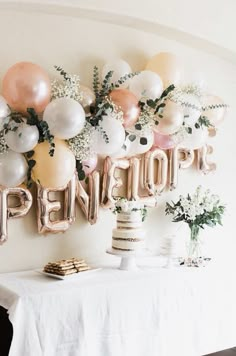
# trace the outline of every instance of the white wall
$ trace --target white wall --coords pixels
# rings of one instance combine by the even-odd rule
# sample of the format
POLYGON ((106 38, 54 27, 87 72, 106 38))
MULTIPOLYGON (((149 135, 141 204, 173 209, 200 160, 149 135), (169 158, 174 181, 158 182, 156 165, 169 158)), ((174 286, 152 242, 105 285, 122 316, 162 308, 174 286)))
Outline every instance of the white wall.
MULTIPOLYGON (((236 130, 235 118, 236 110, 234 99, 236 88, 235 48, 226 41, 227 51, 221 47, 222 41, 216 42, 211 29, 204 33, 205 39, 215 42, 213 47, 199 40, 195 49, 189 39, 194 39, 197 33, 195 19, 191 25, 189 20, 181 23, 191 36, 186 41, 184 36, 179 36, 178 20, 174 18, 174 13, 178 14, 178 8, 172 7, 163 12, 162 20, 169 26, 169 21, 174 20, 176 30, 169 32, 161 26, 161 36, 154 32, 155 26, 143 26, 141 20, 136 20, 134 28, 123 21, 121 25, 109 23, 103 12, 99 12, 101 16, 93 16, 91 12, 86 12, 86 17, 82 12, 64 11, 67 15, 53 14, 53 7, 48 8, 37 5, 40 11, 36 12, 34 7, 21 7, 17 10, 14 2, 11 10, 8 4, 0 5, 0 55, 0 77, 2 77, 7 68, 18 61, 25 60, 37 63, 49 71, 53 77, 53 64, 62 65, 68 72, 80 74, 82 83, 91 85, 93 64, 97 64, 100 67, 108 60, 114 57, 121 57, 129 62, 134 70, 143 68, 148 58, 158 52, 165 50, 175 53, 183 60, 185 71, 184 76, 189 79, 203 77, 208 84, 211 93, 221 96, 231 107, 227 119, 219 129, 217 137, 210 140, 214 146, 213 160, 217 162, 217 170, 214 175, 203 176, 195 170, 181 171, 177 190, 171 193, 167 192, 160 198, 159 207, 150 211, 146 225, 149 246, 156 250, 159 245, 161 237, 176 230, 178 225, 170 223, 170 219, 164 216, 164 205, 166 200, 173 199, 181 193, 191 191, 199 184, 209 187, 221 196, 228 206, 223 228, 207 229, 202 235, 208 239, 213 255, 226 257, 233 254, 236 247, 234 242, 235 192, 234 186, 236 179, 234 160, 236 154, 234 129, 236 130), (141 30, 137 30, 139 22, 141 30), (203 50, 199 49, 202 42, 203 50), (217 57, 211 53, 217 53, 217 57)), ((25 269, 38 267, 53 259, 77 255, 85 257, 91 262, 98 261, 108 262, 114 257, 106 255, 104 251, 111 244, 111 230, 115 223, 115 218, 110 212, 101 209, 99 222, 92 227, 87 223, 79 210, 75 224, 65 234, 42 236, 37 233, 35 206, 24 219, 8 221, 9 240, 0 247, 0 272, 25 269)), ((152 22, 155 11, 146 11, 156 9, 157 16, 159 7, 150 0, 150 6, 142 10, 140 6, 133 6, 133 15, 148 17, 152 22)), ((119 14, 123 8, 123 1, 108 6, 108 2, 104 1, 98 4, 101 8, 119 14)), ((95 1, 90 0, 86 5, 96 10, 95 1)), ((125 20, 131 3, 125 2, 128 6, 122 15, 125 20)), ((188 232, 183 228, 178 234, 182 236, 188 232)), ((81 1, 79 5, 85 8, 85 2, 81 1)), ((215 22, 219 24, 218 17, 215 22)))

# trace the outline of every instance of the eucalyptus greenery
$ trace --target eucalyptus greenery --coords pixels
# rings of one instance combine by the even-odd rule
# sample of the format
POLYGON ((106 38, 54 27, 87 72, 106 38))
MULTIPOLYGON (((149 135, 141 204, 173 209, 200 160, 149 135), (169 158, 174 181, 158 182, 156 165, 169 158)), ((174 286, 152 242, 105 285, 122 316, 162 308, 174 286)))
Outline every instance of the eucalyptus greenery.
MULTIPOLYGON (((88 122, 97 129, 99 125, 100 121, 102 121, 104 115, 105 117, 108 113, 108 112, 112 113, 115 111, 119 111, 117 107, 109 99, 109 95, 114 89, 118 89, 121 85, 138 74, 138 72, 130 73, 123 76, 116 82, 112 82, 112 76, 114 72, 110 70, 106 75, 102 82, 99 78, 100 78, 98 67, 95 65, 93 73, 93 88, 95 95, 95 103, 90 106, 90 113, 87 117, 88 122)), ((105 132, 102 132, 102 135, 106 142, 110 142, 105 132)))
MULTIPOLYGON (((37 127, 39 132, 39 137, 38 144, 48 140, 49 146, 49 155, 52 157, 54 154, 55 149, 54 136, 50 132, 47 122, 43 120, 41 120, 36 112, 33 108, 28 108, 27 111, 28 115, 22 118, 22 114, 14 111, 11 112, 4 121, 5 121, 3 128, 3 133, 6 134, 10 131, 17 132, 17 131, 21 124, 25 123, 28 125, 37 127)), ((33 159, 34 151, 32 150, 24 154, 28 164, 27 181, 27 187, 32 187, 32 179, 31 174, 33 168, 37 162, 33 159)), ((19 137, 21 134, 19 132, 19 137)))
MULTIPOLYGON (((126 130, 126 137, 132 142, 139 138, 139 142, 142 146, 147 144, 147 140, 145 136, 142 136, 143 131, 144 131, 158 125, 160 120, 163 118, 163 112, 166 105, 165 101, 167 100, 170 94, 176 87, 172 84, 164 90, 159 98, 154 99, 140 100, 139 104, 141 111, 139 119, 135 125, 135 129, 141 133, 137 134, 133 131, 126 130)), ((124 144, 123 148, 125 149, 126 147, 124 144)))

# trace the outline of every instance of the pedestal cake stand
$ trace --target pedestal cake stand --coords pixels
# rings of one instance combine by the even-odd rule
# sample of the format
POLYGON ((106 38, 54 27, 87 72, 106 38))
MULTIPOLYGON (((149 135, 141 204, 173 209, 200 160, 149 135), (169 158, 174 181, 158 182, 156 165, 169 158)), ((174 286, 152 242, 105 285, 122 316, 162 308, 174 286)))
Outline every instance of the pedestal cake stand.
POLYGON ((136 263, 136 257, 145 257, 150 256, 152 255, 151 251, 147 249, 143 249, 138 251, 122 251, 111 248, 110 248, 106 250, 106 253, 120 257, 121 257, 121 260, 119 268, 121 270, 130 270, 132 271, 139 270, 139 269, 136 263))

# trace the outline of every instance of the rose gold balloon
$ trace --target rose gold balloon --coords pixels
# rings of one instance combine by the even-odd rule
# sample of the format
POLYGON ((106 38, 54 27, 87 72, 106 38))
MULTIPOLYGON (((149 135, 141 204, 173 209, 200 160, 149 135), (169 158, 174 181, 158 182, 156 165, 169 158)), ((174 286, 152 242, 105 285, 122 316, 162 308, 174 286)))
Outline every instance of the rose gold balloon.
POLYGON ((221 98, 215 96, 209 95, 204 97, 203 97, 202 101, 203 111, 202 115, 205 116, 210 120, 211 124, 216 126, 219 124, 223 121, 226 114, 226 110, 227 110, 226 106, 221 98))
POLYGON ((126 89, 116 89, 111 92, 109 96, 113 103, 119 107, 123 113, 123 117, 124 121, 123 125, 125 128, 133 126, 134 124, 138 119, 140 113, 140 109, 138 105, 138 100, 136 96, 133 93, 126 89))
POLYGON ((182 107, 181 107, 177 104, 169 100, 166 100, 164 110, 163 108, 162 118, 157 117, 158 122, 159 120, 159 124, 154 127, 154 130, 162 134, 166 135, 170 135, 178 131, 183 123, 184 117, 184 113, 182 107))
POLYGON ((153 147, 158 147, 162 149, 168 149, 173 148, 176 144, 176 143, 172 136, 168 135, 164 135, 159 133, 155 131, 154 134, 154 142, 153 147))
POLYGON ((2 95, 7 101, 11 108, 17 111, 24 113, 26 112, 27 108, 34 108, 36 112, 41 113, 46 107, 50 100, 51 86, 49 77, 45 71, 39 66, 35 64, 28 62, 19 62, 9 68, 3 79, 2 88, 2 95))

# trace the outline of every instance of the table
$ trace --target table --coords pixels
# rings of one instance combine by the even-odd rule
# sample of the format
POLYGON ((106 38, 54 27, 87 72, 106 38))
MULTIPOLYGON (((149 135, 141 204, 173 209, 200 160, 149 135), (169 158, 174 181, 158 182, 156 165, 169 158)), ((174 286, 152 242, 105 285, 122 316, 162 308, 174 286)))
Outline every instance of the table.
POLYGON ((198 356, 233 347, 236 343, 236 284, 233 269, 217 268, 213 265, 205 268, 176 268, 168 269, 151 266, 147 264, 138 271, 122 271, 112 267, 107 267, 95 272, 69 280, 57 280, 41 275, 35 271, 0 274, 0 305, 7 309, 14 331, 9 356, 150 356, 198 356))

